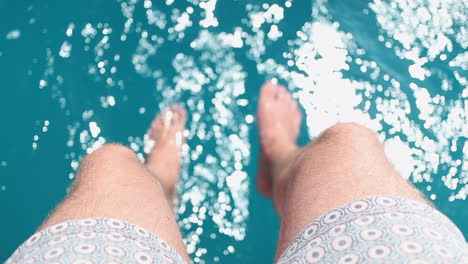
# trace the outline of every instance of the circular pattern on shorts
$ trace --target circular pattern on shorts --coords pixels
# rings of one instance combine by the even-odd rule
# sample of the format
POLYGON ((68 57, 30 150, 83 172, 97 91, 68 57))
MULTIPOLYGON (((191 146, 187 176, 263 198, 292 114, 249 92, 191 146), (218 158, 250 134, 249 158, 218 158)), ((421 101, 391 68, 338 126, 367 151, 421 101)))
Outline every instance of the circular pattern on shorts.
POLYGON ((112 256, 118 257, 122 257, 126 255, 126 250, 121 247, 113 245, 109 245, 104 247, 104 251, 107 255, 112 256))
POLYGON ((126 227, 126 225, 123 221, 116 219, 106 219, 105 222, 106 225, 110 227, 118 229, 122 229, 126 227))
POLYGON ((63 223, 59 223, 52 226, 48 228, 48 231, 51 233, 57 233, 65 230, 69 227, 69 223, 67 222, 61 222, 63 223))
POLYGON ((390 211, 383 213, 383 216, 388 219, 393 220, 401 220, 405 219, 406 215, 404 213, 396 211, 390 211))
POLYGON ((301 264, 301 259, 300 259, 294 258, 296 259, 288 260, 289 263, 294 264, 301 264))
POLYGON ((78 253, 79 254, 85 254, 85 255, 94 253, 96 251, 97 247, 97 245, 90 243, 83 243, 78 245, 73 248, 74 252, 78 253))
POLYGON ((414 229, 407 225, 401 224, 395 224, 390 227, 390 231, 394 234, 400 236, 410 236, 414 234, 415 233, 414 229))
POLYGON ((318 236, 310 240, 309 241, 306 246, 308 248, 312 248, 317 246, 321 244, 322 242, 322 237, 320 236, 318 236))
POLYGON ((449 249, 445 247, 438 244, 436 244, 432 246, 433 251, 439 255, 446 258, 452 258, 453 256, 453 255, 449 249))
POLYGON ((359 235, 363 240, 368 241, 373 241, 382 238, 385 232, 377 228, 369 228, 367 229, 361 230, 359 233, 359 235))
POLYGON ((87 240, 95 239, 98 235, 98 233, 92 230, 87 230, 80 232, 76 234, 76 238, 80 239, 87 240))
POLYGON ((412 214, 412 222, 415 222, 420 223, 421 227, 422 226, 432 225, 435 224, 435 221, 426 215, 423 216, 416 212, 412 214))
POLYGON ((65 248, 63 247, 56 247, 51 249, 50 249, 45 252, 43 256, 43 259, 48 260, 56 258, 60 256, 65 252, 65 248))
POLYGON ((304 230, 302 234, 302 238, 306 240, 313 236, 317 231, 319 227, 319 225, 315 222, 307 226, 304 230))
POLYGON ((360 257, 358 254, 352 253, 348 253, 344 255, 338 260, 338 264, 352 264, 359 263, 360 257))
POLYGON ((97 219, 93 218, 83 218, 85 219, 80 219, 76 222, 79 226, 86 227, 96 226, 97 225, 99 221, 97 219))
POLYGON ((140 227, 135 225, 134 227, 133 225, 133 228, 134 232, 141 236, 145 238, 149 238, 151 235, 148 231, 140 227))
POLYGON ((424 210, 427 208, 425 205, 420 202, 413 200, 408 200, 410 199, 406 200, 405 199, 406 204, 410 207, 414 209, 423 211, 424 210))
POLYGON ((288 248, 286 252, 286 256, 289 257, 296 252, 298 245, 299 247, 299 242, 297 239, 293 241, 288 248))
POLYGON ((323 222, 326 224, 330 224, 335 222, 339 220, 343 215, 344 214, 342 210, 340 209, 335 209, 328 213, 323 217, 323 222))
POLYGON ((36 263, 36 258, 31 256, 25 260, 20 263, 24 264, 32 264, 36 263))
POLYGON ((109 262, 104 262, 104 264, 122 264, 122 262, 116 261, 107 261, 109 262))
POLYGON ((353 222, 355 225, 362 226, 368 226, 374 223, 376 219, 376 217, 372 215, 363 215, 361 216, 356 218, 353 222))
POLYGON ((148 254, 144 252, 138 251, 133 254, 133 257, 136 262, 137 263, 142 264, 153 263, 153 258, 148 254))
POLYGON ((109 241, 118 242, 123 242, 127 239, 125 235, 121 233, 113 231, 111 232, 109 232, 105 235, 106 237, 109 241))
POLYGON ((411 254, 418 254, 423 252, 424 251, 424 247, 419 243, 411 240, 404 240, 400 242, 398 246, 400 250, 406 253, 411 254))
POLYGON ((144 241, 138 238, 134 240, 134 243, 139 247, 144 250, 151 250, 151 247, 144 241))
POLYGON ((383 207, 389 207, 398 205, 398 201, 390 197, 376 197, 375 199, 375 203, 383 207))
POLYGON ((353 245, 354 241, 354 240, 351 236, 347 235, 343 235, 333 239, 331 243, 331 248, 336 251, 341 251, 345 250, 349 248, 353 245))
POLYGON ((432 239, 437 240, 441 240, 443 237, 440 233, 432 228, 428 227, 424 227, 423 226, 422 231, 432 239))
POLYGON ((80 259, 73 261, 72 264, 95 264, 95 262, 89 259, 80 259))
POLYGON ((33 245, 41 238, 42 234, 43 233, 37 233, 32 236, 25 242, 25 246, 28 247, 29 247, 33 245))
POLYGON ((366 201, 362 200, 358 200, 353 202, 347 207, 348 211, 352 213, 356 213, 364 211, 369 208, 369 203, 366 201))
POLYGON ((158 239, 158 243, 161 247, 163 249, 167 251, 171 251, 171 247, 163 240, 162 239, 158 239))
POLYGON ((339 224, 333 227, 328 231, 328 235, 331 237, 335 237, 340 235, 344 233, 346 231, 347 225, 346 223, 341 223, 343 224, 339 224))
POLYGON ((62 234, 64 235, 56 236, 52 239, 47 242, 48 245, 51 246, 62 243, 66 240, 67 240, 69 236, 66 234, 62 234))
POLYGON ((306 263, 314 263, 320 261, 325 255, 325 250, 321 247, 315 247, 306 251, 305 256, 306 263))
POLYGON ((390 246, 383 244, 372 245, 367 251, 367 254, 369 258, 374 259, 380 259, 384 258, 388 256, 392 253, 390 246))
POLYGON ((161 253, 158 255, 160 255, 168 262, 163 262, 165 263, 169 263, 178 264, 178 262, 177 262, 175 257, 169 254, 165 253, 161 253))
POLYGON ((37 246, 33 246, 35 247, 31 247, 28 251, 28 255, 32 255, 31 256, 35 255, 40 254, 39 252, 41 249, 41 247, 37 246))

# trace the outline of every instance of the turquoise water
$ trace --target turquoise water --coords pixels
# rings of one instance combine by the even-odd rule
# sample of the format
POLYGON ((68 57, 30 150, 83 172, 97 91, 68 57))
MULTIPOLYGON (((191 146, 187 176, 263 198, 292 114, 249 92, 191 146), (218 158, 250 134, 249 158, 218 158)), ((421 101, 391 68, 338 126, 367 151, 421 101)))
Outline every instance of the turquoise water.
POLYGON ((392 161, 403 177, 408 178, 467 234, 468 154, 467 98, 468 40, 466 2, 457 0, 339 1, 221 1, 211 0, 165 1, 135 0, 117 1, 1 0, 0 5, 0 190, 1 221, 0 261, 9 256, 17 246, 29 236, 66 193, 81 158, 106 142, 119 142, 129 146, 143 157, 149 143, 143 134, 156 113, 174 102, 184 102, 191 115, 188 126, 189 134, 181 186, 180 223, 189 251, 196 263, 268 263, 273 259, 279 223, 270 201, 263 198, 254 190, 259 148, 255 114, 259 86, 267 79, 274 78, 287 85, 299 101, 306 116, 300 140, 303 144, 337 121, 357 121, 378 132, 392 161))

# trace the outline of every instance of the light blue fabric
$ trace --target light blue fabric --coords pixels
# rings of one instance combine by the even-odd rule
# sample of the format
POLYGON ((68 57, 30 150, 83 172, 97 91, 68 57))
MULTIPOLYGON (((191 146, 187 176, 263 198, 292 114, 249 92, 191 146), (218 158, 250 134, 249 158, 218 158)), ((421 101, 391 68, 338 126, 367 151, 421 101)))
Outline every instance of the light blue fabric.
POLYGON ((116 219, 106 218, 88 218, 77 220, 71 220, 54 225, 35 234, 18 248, 6 264, 18 263, 62 263, 81 264, 104 263, 115 264, 122 263, 160 264, 164 263, 185 264, 182 259, 167 243, 148 231, 136 225, 116 219))
POLYGON ((276 264, 295 263, 408 263, 414 264, 433 263, 468 263, 468 247, 462 234, 456 226, 445 216, 433 208, 420 202, 396 197, 387 197, 380 196, 361 199, 345 205, 329 212, 307 226, 295 239, 279 258, 276 264))
MULTIPOLYGON (((433 208, 420 202, 396 197, 377 196, 357 200, 329 212, 307 226, 295 239, 278 259, 277 264, 294 263, 405 263, 417 264, 430 263, 468 263, 468 247, 462 234, 448 218, 433 208)), ((116 219, 106 218, 88 218, 77 220, 71 220, 57 224, 35 234, 19 247, 6 263, 69 263, 76 264, 99 263, 164 263, 185 264, 183 260, 167 243, 148 231, 133 224, 116 219)))

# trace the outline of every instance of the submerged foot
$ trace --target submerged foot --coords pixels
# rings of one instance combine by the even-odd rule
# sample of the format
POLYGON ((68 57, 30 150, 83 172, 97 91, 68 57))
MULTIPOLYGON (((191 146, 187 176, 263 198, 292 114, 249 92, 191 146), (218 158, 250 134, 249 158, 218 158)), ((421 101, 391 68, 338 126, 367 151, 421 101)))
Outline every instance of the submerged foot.
POLYGON ((147 133, 150 139, 154 140, 156 143, 154 148, 147 158, 146 165, 151 172, 156 175, 166 191, 169 198, 175 197, 175 187, 180 177, 181 155, 181 149, 185 139, 183 135, 187 118, 187 114, 185 110, 182 106, 176 104, 157 115, 147 133))
POLYGON ((298 148, 296 143, 299 132, 302 116, 299 110, 298 105, 286 88, 271 81, 268 81, 262 86, 257 111, 257 116, 261 147, 261 152, 259 168, 257 179, 257 187, 260 193, 269 198, 273 197, 273 182, 280 176, 280 172, 284 166, 283 163, 287 161, 298 148))

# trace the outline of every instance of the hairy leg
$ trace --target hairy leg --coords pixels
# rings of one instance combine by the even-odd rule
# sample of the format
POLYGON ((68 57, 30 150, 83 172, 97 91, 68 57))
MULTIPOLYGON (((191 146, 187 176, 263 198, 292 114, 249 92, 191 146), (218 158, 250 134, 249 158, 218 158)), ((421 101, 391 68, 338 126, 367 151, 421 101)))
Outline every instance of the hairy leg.
MULTIPOLYGON (((296 144, 298 126, 293 128, 290 118, 298 113, 292 110, 284 116, 291 117, 283 120, 267 120, 261 117, 267 115, 281 118, 281 115, 273 112, 291 109, 281 105, 290 104, 290 94, 275 97, 263 92, 264 101, 275 101, 276 107, 266 109, 264 105, 259 104, 259 123, 262 147, 262 151, 269 162, 270 174, 260 174, 259 177, 268 177, 271 182, 271 188, 270 192, 281 219, 281 228, 279 242, 276 257, 280 255, 299 232, 308 224, 323 214, 339 206, 360 198, 376 195, 392 195, 427 202, 414 187, 403 179, 395 170, 388 160, 380 143, 374 132, 360 125, 352 123, 339 123, 326 130, 321 136, 303 148, 299 148, 296 144), (275 126, 290 131, 277 133, 279 129, 272 130, 272 122, 284 124, 275 126), (290 137, 280 136, 285 135, 296 135, 296 137, 290 137)), ((281 90, 285 89, 277 86, 277 92, 281 90)), ((261 191, 266 185, 258 187, 261 191)), ((264 87, 263 90, 272 88, 264 87)))
POLYGON ((70 194, 54 211, 38 230, 40 230, 63 221, 91 217, 105 217, 116 218, 136 224, 152 232, 165 241, 173 248, 189 263, 189 258, 173 213, 171 200, 174 194, 179 172, 179 160, 173 158, 171 166, 163 166, 158 163, 165 163, 165 159, 157 159, 158 156, 167 157, 176 156, 180 154, 175 148, 166 147, 172 143, 166 143, 162 141, 168 141, 184 128, 185 120, 185 111, 180 108, 171 108, 174 112, 169 124, 165 125, 168 130, 153 131, 153 126, 149 131, 152 137, 158 135, 158 141, 160 147, 156 146, 149 158, 146 165, 141 162, 132 150, 117 144, 107 144, 86 157, 82 161, 70 194), (157 134, 164 131, 164 135, 157 134))
POLYGON ((169 199, 172 203, 177 195, 176 190, 176 185, 179 181, 181 162, 181 149, 185 139, 183 134, 187 117, 187 114, 185 110, 181 105, 175 104, 158 115, 157 116, 152 123, 147 133, 149 137, 155 141, 155 146, 153 150, 147 157, 146 164, 149 170, 157 176, 167 193, 169 199))
POLYGON ((388 160, 378 139, 371 130, 353 123, 340 123, 327 130, 316 140, 293 154, 294 166, 285 172, 288 176, 288 186, 284 187, 285 197, 281 198, 284 202, 282 206, 283 210, 283 216, 278 250, 277 255, 281 253, 298 233, 309 223, 323 214, 339 206, 361 198, 378 195, 399 196, 428 203, 421 194, 398 174, 388 160))

